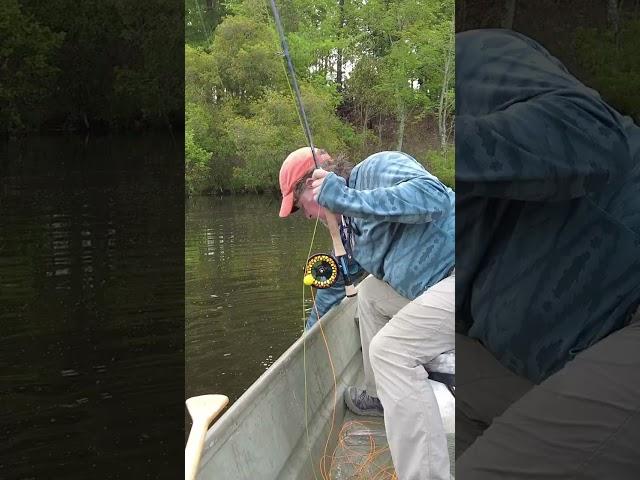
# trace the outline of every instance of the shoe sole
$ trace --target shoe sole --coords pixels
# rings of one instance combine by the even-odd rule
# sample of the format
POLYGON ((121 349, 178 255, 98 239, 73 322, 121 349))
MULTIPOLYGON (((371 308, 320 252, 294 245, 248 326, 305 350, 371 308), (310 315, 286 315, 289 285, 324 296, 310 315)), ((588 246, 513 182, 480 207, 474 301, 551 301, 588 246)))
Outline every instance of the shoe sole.
POLYGON ((347 394, 349 390, 345 391, 344 400, 347 407, 351 412, 357 415, 362 416, 368 416, 383 417, 384 413, 378 410, 364 410, 357 407, 353 402, 351 397, 347 394))

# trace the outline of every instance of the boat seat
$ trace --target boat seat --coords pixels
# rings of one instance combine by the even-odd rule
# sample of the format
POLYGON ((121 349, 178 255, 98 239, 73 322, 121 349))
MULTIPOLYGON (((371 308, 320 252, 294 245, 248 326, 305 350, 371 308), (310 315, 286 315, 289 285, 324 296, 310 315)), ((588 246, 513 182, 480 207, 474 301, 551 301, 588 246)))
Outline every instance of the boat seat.
POLYGON ((455 349, 443 353, 423 365, 429 375, 429 379, 442 383, 455 395, 455 349))

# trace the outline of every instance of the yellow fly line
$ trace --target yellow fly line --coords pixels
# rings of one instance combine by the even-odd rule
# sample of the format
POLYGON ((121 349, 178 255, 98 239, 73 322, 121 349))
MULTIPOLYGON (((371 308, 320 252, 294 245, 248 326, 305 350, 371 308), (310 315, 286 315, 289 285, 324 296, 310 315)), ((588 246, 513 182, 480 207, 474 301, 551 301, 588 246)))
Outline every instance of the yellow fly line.
MULTIPOLYGON (((328 455, 329 443, 334 430, 337 405, 337 378, 331 353, 322 323, 318 322, 332 374, 333 384, 333 405, 330 429, 326 439, 323 454, 320 459, 318 467, 322 480, 332 480, 332 472, 336 462, 346 461, 356 466, 355 470, 361 480, 398 480, 392 466, 373 468, 375 461, 384 452, 388 451, 388 447, 380 447, 376 445, 373 435, 369 435, 370 451, 365 455, 352 455, 347 458, 334 456, 339 447, 344 451, 346 433, 351 426, 351 421, 344 424, 338 435, 338 444, 332 453, 328 455), (374 479, 369 475, 374 471, 374 479)), ((289 76, 283 61, 282 66, 290 92, 297 101, 296 113, 307 138, 316 167, 318 167, 315 150, 306 116, 303 109, 300 93, 280 22, 275 0, 269 0, 271 4, 273 19, 281 37, 281 45, 290 70, 289 76)), ((320 316, 317 307, 313 289, 306 277, 312 272, 305 269, 302 274, 302 310, 304 390, 305 430, 310 462, 315 480, 319 480, 314 465, 309 434, 308 399, 308 386, 306 362, 306 337, 307 333, 306 322, 307 317, 306 306, 305 287, 309 287, 313 307, 319 320, 320 316)), ((319 219, 318 213, 314 226, 307 256, 309 260, 315 241, 319 219)), ((340 268, 335 268, 336 275, 340 268)), ((263 4, 265 11, 267 6, 263 4)))

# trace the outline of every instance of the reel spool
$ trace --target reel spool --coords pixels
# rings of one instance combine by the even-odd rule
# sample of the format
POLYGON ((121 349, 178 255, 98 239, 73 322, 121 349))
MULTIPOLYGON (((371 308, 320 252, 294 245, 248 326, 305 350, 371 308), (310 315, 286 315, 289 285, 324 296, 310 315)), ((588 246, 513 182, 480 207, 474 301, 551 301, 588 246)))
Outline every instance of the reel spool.
POLYGON ((339 274, 339 267, 336 259, 330 255, 326 254, 315 254, 308 258, 304 271, 304 281, 305 285, 314 287, 320 289, 324 289, 329 288, 335 284, 339 274))

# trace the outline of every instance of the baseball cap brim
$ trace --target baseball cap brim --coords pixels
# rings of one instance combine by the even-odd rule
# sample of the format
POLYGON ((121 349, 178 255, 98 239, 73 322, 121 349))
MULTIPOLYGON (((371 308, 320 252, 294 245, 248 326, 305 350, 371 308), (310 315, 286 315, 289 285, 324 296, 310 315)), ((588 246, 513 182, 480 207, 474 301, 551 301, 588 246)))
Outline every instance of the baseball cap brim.
POLYGON ((290 191, 290 193, 284 196, 283 197, 279 214, 279 217, 283 218, 289 216, 294 210, 294 193, 290 191))

